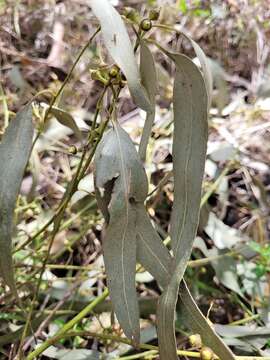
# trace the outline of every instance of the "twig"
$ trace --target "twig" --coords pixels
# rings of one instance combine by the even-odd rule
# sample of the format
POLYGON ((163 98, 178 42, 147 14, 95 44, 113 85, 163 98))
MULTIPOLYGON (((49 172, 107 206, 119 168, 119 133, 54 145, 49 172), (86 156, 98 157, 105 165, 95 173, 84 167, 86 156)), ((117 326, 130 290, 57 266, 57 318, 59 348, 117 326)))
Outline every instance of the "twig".
POLYGON ((27 356, 26 360, 32 360, 34 359, 46 350, 54 341, 52 342, 53 339, 57 339, 55 341, 64 337, 67 332, 71 329, 89 314, 97 305, 105 300, 109 293, 108 289, 104 289, 106 290, 98 297, 92 302, 88 305, 79 313, 72 319, 67 323, 57 332, 53 338, 48 339, 43 343, 27 356))

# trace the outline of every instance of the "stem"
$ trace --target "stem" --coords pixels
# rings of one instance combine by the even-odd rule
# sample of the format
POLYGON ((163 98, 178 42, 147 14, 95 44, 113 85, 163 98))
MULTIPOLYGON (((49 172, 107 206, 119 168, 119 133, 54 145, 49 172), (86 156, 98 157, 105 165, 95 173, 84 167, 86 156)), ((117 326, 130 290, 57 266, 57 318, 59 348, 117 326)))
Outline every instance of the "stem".
POLYGON ((233 160, 228 163, 219 176, 215 181, 210 187, 208 191, 202 196, 200 207, 202 208, 206 203, 210 197, 218 188, 223 178, 227 175, 233 164, 235 164, 235 161, 233 160))
MULTIPOLYGON (((22 337, 20 344, 19 353, 19 360, 22 355, 22 349, 24 340, 30 324, 35 302, 38 297, 38 295, 42 280, 42 276, 45 270, 46 266, 48 260, 55 236, 59 230, 61 221, 65 210, 67 205, 73 194, 76 190, 79 183, 82 178, 87 170, 91 162, 96 150, 97 145, 101 139, 112 114, 115 108, 116 103, 121 90, 121 88, 119 87, 114 97, 109 109, 109 113, 108 117, 104 123, 100 125, 100 130, 98 139, 95 139, 94 132, 90 137, 89 141, 89 145, 95 141, 94 145, 90 154, 83 167, 83 161, 86 154, 86 147, 84 151, 79 165, 70 187, 68 187, 66 191, 59 207, 57 215, 54 218, 54 227, 52 235, 49 244, 45 260, 43 262, 38 282, 34 296, 31 305, 29 313, 22 337)), ((104 96, 104 93, 101 94, 104 96)))
MULTIPOLYGON (((93 332, 83 331, 77 331, 67 332, 70 328, 74 326, 78 321, 74 322, 76 317, 69 322, 60 330, 52 338, 48 339, 31 353, 27 356, 26 360, 32 360, 46 350, 50 346, 58 342, 62 339, 78 336, 86 336, 96 338, 107 341, 108 340, 123 343, 132 346, 131 340, 121 337, 108 334, 98 334, 93 332), (72 326, 68 325, 72 322, 72 326)), ((196 358, 200 358, 199 352, 188 351, 184 350, 177 350, 178 355, 187 356, 196 358)), ((148 344, 139 344, 139 348, 158 352, 158 347, 148 344)), ((103 296, 105 292, 108 292, 107 288, 104 293, 100 296, 103 296)), ((91 306, 94 302, 90 304, 91 306)), ((80 314, 76 315, 79 316, 80 314)), ((82 318, 86 315, 85 314, 82 318)))
POLYGON ((214 256, 200 259, 194 260, 192 260, 188 261, 188 266, 192 268, 194 268, 206 265, 213 261, 215 261, 228 256, 229 257, 235 256, 237 254, 233 251, 231 251, 224 254, 220 255, 218 255, 214 256))
POLYGON ((61 328, 52 338, 48 339, 43 343, 27 356, 26 360, 32 360, 36 357, 38 356, 59 339, 62 339, 69 330, 71 329, 89 314, 95 307, 97 305, 103 301, 105 300, 109 293, 107 288, 105 291, 98 297, 92 302, 88 305, 79 313, 72 319, 61 328))
POLYGON ((254 314, 256 315, 252 315, 248 317, 229 323, 231 324, 228 324, 232 326, 241 325, 251 321, 259 319, 262 316, 259 314, 254 314))
POLYGON ((7 127, 9 123, 9 113, 7 101, 6 96, 4 92, 4 90, 0 81, 0 94, 2 98, 3 109, 4 113, 4 129, 7 128, 7 127))
POLYGON ((128 356, 119 357, 121 358, 119 359, 125 360, 129 360, 141 358, 149 358, 150 355, 154 355, 153 356, 157 355, 157 351, 155 350, 150 350, 148 351, 147 351, 140 353, 128 356))
MULTIPOLYGON (((59 211, 56 216, 51 219, 46 225, 54 222, 54 228, 52 236, 49 245, 46 257, 43 263, 35 293, 33 298, 22 336, 20 343, 18 355, 19 359, 22 359, 23 355, 22 353, 23 345, 25 338, 31 323, 31 319, 34 308, 35 302, 38 296, 43 274, 49 257, 54 238, 59 229, 61 220, 66 206, 70 197, 70 194, 74 188, 76 183, 76 178, 79 174, 86 152, 86 149, 82 156, 81 161, 78 168, 74 179, 71 186, 71 191, 69 191, 69 186, 66 191, 59 207, 59 211)), ((75 68, 84 53, 88 47, 100 30, 99 26, 86 44, 81 50, 71 68, 68 74, 57 93, 50 103, 49 107, 45 114, 44 123, 45 123, 52 108, 58 98, 61 94, 66 85, 70 79, 75 68)))
POLYGON ((73 72, 76 66, 80 60, 82 56, 95 37, 99 32, 101 28, 99 26, 82 49, 81 50, 75 61, 72 66, 67 76, 63 82, 60 88, 55 96, 52 100, 47 111, 46 112, 45 116, 44 121, 45 122, 54 104, 61 94, 64 88, 70 79, 73 72))

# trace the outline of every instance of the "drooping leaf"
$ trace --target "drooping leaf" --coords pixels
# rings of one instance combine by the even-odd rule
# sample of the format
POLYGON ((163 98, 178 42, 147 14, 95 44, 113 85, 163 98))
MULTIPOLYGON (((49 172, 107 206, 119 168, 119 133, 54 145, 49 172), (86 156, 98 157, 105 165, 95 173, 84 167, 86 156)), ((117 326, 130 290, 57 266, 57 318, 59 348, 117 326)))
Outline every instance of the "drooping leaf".
POLYGON ((168 283, 170 276, 170 270, 172 263, 172 259, 170 254, 168 250, 162 242, 156 231, 153 226, 145 209, 144 205, 140 204, 137 207, 137 215, 136 230, 138 243, 137 248, 137 259, 155 278, 159 282, 162 287, 165 287, 168 283))
POLYGON ((190 38, 187 34, 183 33, 184 36, 190 41, 199 60, 201 65, 202 71, 204 78, 207 93, 208 101, 208 111, 209 111, 211 104, 212 98, 213 80, 210 66, 209 61, 205 54, 201 48, 194 40, 190 38))
POLYGON ((31 151, 33 134, 32 113, 31 103, 22 109, 10 123, 6 131, 3 136, 0 146, 0 166, 1 170, 0 177, 0 274, 16 296, 16 289, 13 272, 11 251, 11 247, 13 224, 13 218, 16 202, 25 168, 31 151))
POLYGON ((157 315, 160 350, 161 359, 177 359, 175 333, 174 320, 175 310, 178 294, 178 289, 186 268, 187 262, 190 256, 194 239, 196 234, 199 218, 202 180, 203 178, 207 141, 207 94, 204 80, 199 70, 196 66, 190 59, 183 55, 168 53, 175 63, 176 69, 173 100, 174 115, 173 156, 174 190, 174 201, 171 219, 171 229, 172 247, 175 258, 174 272, 169 284, 160 298, 157 315))
POLYGON ((131 94, 134 100, 139 107, 146 111, 151 111, 150 101, 149 100, 146 91, 142 85, 140 78, 139 70, 136 61, 130 39, 129 37, 123 21, 118 13, 108 0, 89 0, 89 3, 95 15, 99 20, 105 45, 110 55, 123 72, 126 77, 131 94))
POLYGON ((155 98, 157 91, 157 76, 156 72, 154 59, 152 54, 150 50, 143 40, 140 47, 140 72, 143 85, 147 91, 151 106, 151 110, 147 112, 146 118, 139 147, 139 153, 140 157, 144 162, 146 155, 146 151, 151 132, 155 117, 155 98))
POLYGON ((50 111, 51 114, 54 115, 57 120, 63 125, 70 128, 74 133, 78 139, 81 139, 82 137, 81 131, 79 129, 72 115, 65 111, 61 109, 56 107, 52 107, 50 111))
POLYGON ((180 303, 185 321, 189 326, 192 329, 193 333, 199 333, 203 341, 203 343, 210 347, 221 360, 235 360, 235 357, 230 349, 224 343, 221 339, 216 333, 214 329, 206 319, 201 312, 190 293, 185 282, 186 281, 182 281, 180 287, 179 295, 180 303))
MULTIPOLYGON (((141 217, 138 221, 137 229, 138 233, 143 233, 143 235, 138 243, 138 248, 137 252, 138 260, 144 267, 148 271, 151 273, 161 286, 162 288, 166 288, 170 274, 173 260, 164 244, 157 238, 158 236, 153 227, 149 219, 147 220, 143 214, 143 210, 139 210, 141 217)), ((178 294, 178 298, 186 325, 191 329, 193 333, 199 333, 203 340, 204 344, 211 347, 216 354, 222 359, 234 360, 234 356, 228 347, 223 343, 197 306, 184 281, 182 280, 178 294)))
POLYGON ((95 159, 95 187, 98 193, 97 200, 100 207, 103 212, 108 223, 105 236, 103 240, 103 245, 104 259, 110 293, 116 315, 127 337, 133 340, 135 344, 139 342, 139 314, 135 282, 136 254, 136 204, 143 202, 147 194, 147 178, 135 148, 131 140, 128 135, 118 124, 114 124, 113 129, 109 130, 105 135, 98 146, 95 159))
POLYGON ((189 257, 198 226, 202 182, 203 178, 208 134, 207 113, 207 98, 204 81, 198 68, 194 65, 192 61, 183 55, 175 54, 171 54, 176 66, 176 73, 173 98, 174 118, 173 157, 174 193, 174 203, 171 218, 171 227, 172 247, 176 262, 182 261, 183 257, 189 257))

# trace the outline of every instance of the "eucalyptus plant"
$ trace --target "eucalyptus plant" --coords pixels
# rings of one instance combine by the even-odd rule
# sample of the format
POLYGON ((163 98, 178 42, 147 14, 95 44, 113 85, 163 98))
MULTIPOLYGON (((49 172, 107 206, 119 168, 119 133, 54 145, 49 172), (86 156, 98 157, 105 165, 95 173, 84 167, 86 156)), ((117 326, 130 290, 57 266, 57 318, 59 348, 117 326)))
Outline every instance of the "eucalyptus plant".
MULTIPOLYGON (((53 224, 47 255, 43 265, 32 305, 22 337, 21 344, 28 333, 35 301, 50 250, 67 206, 80 181, 94 159, 94 172, 96 199, 105 220, 104 237, 102 243, 109 292, 115 314, 125 334, 136 348, 140 342, 140 320, 135 278, 137 262, 150 272, 159 284, 161 292, 157 310, 157 323, 160 358, 164 360, 177 360, 177 349, 175 337, 175 311, 177 302, 182 310, 184 320, 193 332, 201 335, 204 344, 210 347, 221 360, 235 359, 233 353, 222 341, 198 308, 187 287, 183 278, 191 252, 198 225, 208 133, 208 112, 211 100, 212 81, 206 58, 201 48, 184 33, 177 31, 171 26, 158 23, 158 13, 153 11, 138 24, 130 15, 123 19, 108 0, 89 0, 89 4, 99 23, 97 30, 83 49, 66 80, 47 108, 43 124, 51 113, 62 123, 71 127, 80 139, 81 134, 71 116, 55 106, 56 102, 80 57, 99 31, 109 55, 115 64, 105 74, 103 69, 93 71, 92 77, 103 83, 104 89, 97 104, 94 120, 76 174, 68 187, 55 215, 32 239, 53 224), (166 246, 155 229, 145 207, 148 190, 148 181, 144 167, 146 152, 155 116, 156 97, 158 85, 154 58, 151 50, 154 46, 175 65, 173 96, 173 119, 174 123, 173 152, 174 200, 170 224, 171 252, 166 246), (134 102, 147 113, 138 152, 127 132, 120 125, 117 116, 119 94, 126 83, 134 102), (201 67, 197 67, 191 59, 183 54, 174 52, 157 43, 151 35, 153 31, 168 31, 182 36, 189 41, 200 61, 201 67), (107 117, 98 124, 97 119, 105 94, 110 92, 112 97, 107 117), (126 29, 125 21, 135 32, 137 42, 133 45, 126 29), (140 65, 138 66, 136 55, 140 51, 140 65)), ((0 269, 3 279, 18 298, 13 272, 11 252, 12 219, 23 173, 33 145, 32 103, 30 103, 18 113, 15 119, 11 121, 3 137, 0 147, 0 165, 3 170, 0 175, 0 269), (15 179, 11 187, 9 178, 15 179)), ((28 356, 29 360, 41 353, 50 343, 44 343, 28 356)), ((40 123, 36 133, 36 140, 44 127, 40 123)))

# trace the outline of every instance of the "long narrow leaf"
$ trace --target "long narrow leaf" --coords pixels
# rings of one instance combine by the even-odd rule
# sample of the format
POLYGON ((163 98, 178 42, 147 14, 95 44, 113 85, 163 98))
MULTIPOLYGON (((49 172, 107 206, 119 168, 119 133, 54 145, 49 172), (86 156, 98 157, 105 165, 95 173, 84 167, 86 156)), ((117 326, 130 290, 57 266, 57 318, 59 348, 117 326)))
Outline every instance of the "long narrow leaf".
POLYGON ((103 138, 97 149, 95 161, 95 186, 98 191, 97 201, 102 209, 108 222, 105 236, 103 240, 103 246, 104 258, 110 294, 116 315, 127 337, 134 341, 135 345, 139 343, 139 313, 135 282, 136 256, 136 208, 135 204, 144 201, 147 194, 147 178, 135 148, 127 133, 116 124, 114 124, 114 128, 109 131, 103 138))
POLYGON ((190 59, 183 55, 175 54, 171 54, 176 66, 176 72, 173 101, 174 113, 173 159, 174 191, 174 202, 171 219, 171 227, 172 247, 177 262, 185 256, 187 261, 191 251, 193 241, 195 237, 198 225, 202 182, 203 178, 208 134, 207 113, 207 97, 205 88, 205 84, 200 72, 190 59))
POLYGON ((137 207, 137 219, 136 228, 138 244, 137 247, 137 259, 144 267, 147 263, 147 269, 164 288, 168 284, 170 277, 170 268, 172 265, 173 261, 169 252, 162 242, 156 231, 153 227, 143 204, 139 204, 137 207))
MULTIPOLYGON (((149 271, 162 287, 166 289, 168 282, 168 277, 170 277, 171 268, 173 260, 167 249, 157 237, 158 236, 149 219, 146 219, 142 210, 139 210, 142 215, 142 219, 137 218, 138 222, 137 229, 138 233, 142 234, 139 239, 137 252, 138 260, 144 267, 148 271, 149 271)), ((183 313, 183 317, 186 324, 192 331, 194 333, 198 333, 202 336, 203 343, 212 348, 215 353, 223 360, 235 360, 233 353, 231 351, 223 342, 200 311, 188 289, 186 284, 182 279, 178 295, 178 299, 183 313)), ((169 335, 167 333, 167 340, 169 339, 169 335)))
POLYGON ((156 72, 154 59, 152 54, 150 50, 143 40, 140 47, 140 72, 143 85, 147 91, 151 106, 151 110, 147 112, 146 118, 139 147, 139 154, 142 161, 145 161, 147 147, 155 117, 155 99, 157 91, 157 76, 156 72))
POLYGON ((187 35, 183 33, 186 38, 189 39, 200 62, 202 70, 204 77, 206 88, 208 99, 208 110, 210 109, 212 97, 213 82, 211 70, 208 58, 206 56, 200 46, 193 40, 187 35))
POLYGON ((74 133, 77 138, 77 139, 81 140, 82 139, 82 135, 74 119, 71 114, 61 109, 56 107, 52 107, 50 111, 52 115, 54 115, 57 120, 63 125, 69 127, 74 133))
POLYGON ((216 333, 214 329, 209 323, 199 309, 189 291, 185 282, 181 281, 179 296, 180 300, 180 303, 185 321, 190 328, 192 329, 193 333, 199 333, 204 343, 208 345, 219 357, 222 360, 234 360, 236 359, 234 355, 231 350, 230 350, 216 333))
POLYGON ((151 111, 150 103, 146 92, 140 81, 140 76, 133 50, 127 31, 121 17, 108 0, 89 0, 90 5, 95 15, 98 19, 101 25, 101 29, 105 45, 113 59, 123 72, 126 77, 131 94, 133 96, 134 100, 139 107, 146 111, 151 111))
POLYGON ((175 309, 178 293, 178 289, 186 268, 187 262, 191 253, 193 241, 196 234, 199 218, 201 190, 206 152, 207 140, 207 93, 204 80, 199 70, 196 66, 190 59, 183 55, 177 54, 168 54, 174 60, 176 67, 176 72, 173 101, 174 109, 173 163, 174 185, 174 201, 171 219, 171 229, 172 247, 175 258, 175 266, 173 275, 168 286, 160 298, 157 317, 158 321, 158 329, 161 359, 177 359, 174 320, 175 309))
POLYGON ((0 274, 15 295, 17 294, 14 278, 12 262, 11 249, 14 210, 22 179, 24 172, 31 150, 33 133, 32 114, 32 110, 31 103, 22 109, 10 123, 3 137, 0 147, 0 228, 0 274))

